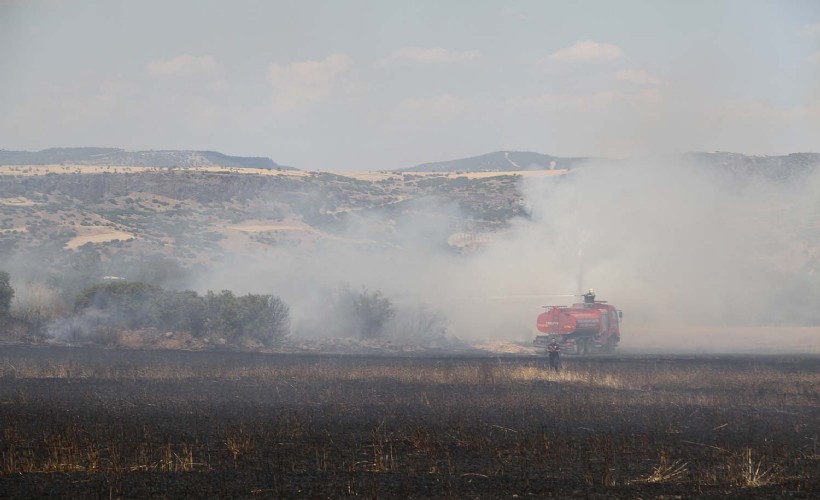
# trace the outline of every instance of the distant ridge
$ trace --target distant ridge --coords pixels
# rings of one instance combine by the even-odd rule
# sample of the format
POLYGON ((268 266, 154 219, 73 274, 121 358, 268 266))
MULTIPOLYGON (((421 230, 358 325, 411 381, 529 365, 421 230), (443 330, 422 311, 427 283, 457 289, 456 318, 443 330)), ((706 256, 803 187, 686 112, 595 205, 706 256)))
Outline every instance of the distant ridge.
MULTIPOLYGON (((674 160, 710 167, 741 176, 754 173, 772 178, 787 179, 820 169, 820 153, 795 153, 778 156, 750 156, 738 153, 722 152, 694 152, 668 157, 658 157, 657 160, 674 160)), ((589 157, 558 157, 533 152, 499 151, 473 157, 437 162, 426 163, 400 170, 406 172, 472 172, 564 169, 569 170, 580 166, 593 158, 589 157)), ((630 160, 607 160, 601 157, 598 160, 616 165, 630 160)))
POLYGON ((570 169, 583 163, 588 158, 573 158, 559 157, 533 152, 509 151, 498 151, 474 157, 437 162, 426 163, 409 168, 401 169, 401 171, 432 172, 448 172, 509 171, 561 169, 570 169))
POLYGON ((760 174, 773 179, 788 179, 813 172, 820 168, 820 153, 794 153, 778 156, 749 156, 737 153, 725 152, 694 152, 681 155, 682 160, 696 164, 711 166, 741 176, 753 173, 760 174))
POLYGON ((35 152, 23 151, 0 150, 0 165, 36 165, 67 164, 105 166, 170 167, 199 167, 212 166, 285 170, 298 170, 294 168, 281 165, 266 157, 252 157, 232 156, 213 151, 173 150, 128 151, 117 148, 73 147, 71 148, 51 148, 35 152))

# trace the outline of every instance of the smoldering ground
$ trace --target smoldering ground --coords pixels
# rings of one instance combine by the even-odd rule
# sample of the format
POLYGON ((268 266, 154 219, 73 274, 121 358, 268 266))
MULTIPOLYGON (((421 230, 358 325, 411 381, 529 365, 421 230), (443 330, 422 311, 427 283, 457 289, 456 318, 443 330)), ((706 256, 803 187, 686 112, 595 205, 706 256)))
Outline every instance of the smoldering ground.
POLYGON ((454 221, 468 219, 454 203, 426 198, 398 215, 368 211, 366 215, 350 213, 344 230, 309 247, 275 248, 264 253, 235 253, 199 280, 199 288, 224 288, 257 293, 276 293, 291 305, 295 336, 329 336, 340 319, 328 299, 341 282, 383 292, 399 310, 420 304, 446 317, 449 333, 467 341, 505 340, 527 342, 535 333, 535 318, 545 304, 567 304, 572 298, 550 297, 595 288, 599 297, 625 311, 622 348, 749 350, 757 344, 789 350, 811 346, 816 330, 799 330, 795 341, 789 328, 820 326, 820 313, 811 305, 820 302, 820 235, 820 176, 817 169, 793 178, 775 179, 749 171, 744 174, 697 162, 666 158, 613 162, 592 162, 563 176, 545 178, 523 177, 519 184, 528 216, 512 219, 505 230, 487 234, 487 243, 472 252, 457 253, 445 243, 454 221), (719 342, 709 344, 712 333, 720 329, 719 342))

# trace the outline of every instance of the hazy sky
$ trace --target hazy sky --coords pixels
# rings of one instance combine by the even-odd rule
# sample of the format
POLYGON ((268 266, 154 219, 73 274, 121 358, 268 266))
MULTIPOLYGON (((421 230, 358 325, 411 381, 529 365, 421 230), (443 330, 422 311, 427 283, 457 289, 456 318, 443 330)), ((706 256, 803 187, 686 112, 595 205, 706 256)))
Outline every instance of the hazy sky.
POLYGON ((820 150, 820 3, 816 1, 473 1, 222 1, 0 1, 0 149, 36 149, 58 146, 107 146, 131 149, 212 149, 231 154, 268 156, 280 163, 308 169, 390 169, 505 149, 528 150, 557 155, 620 156, 693 150, 719 150, 761 155, 820 150))

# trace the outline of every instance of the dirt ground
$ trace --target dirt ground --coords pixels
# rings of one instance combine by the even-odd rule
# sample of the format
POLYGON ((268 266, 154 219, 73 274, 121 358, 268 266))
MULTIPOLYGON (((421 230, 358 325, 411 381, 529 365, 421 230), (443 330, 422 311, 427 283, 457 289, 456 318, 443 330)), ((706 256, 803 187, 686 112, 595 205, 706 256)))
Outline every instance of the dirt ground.
POLYGON ((3 346, 0 357, 0 498, 93 497, 122 498, 173 497, 290 498, 294 497, 469 498, 557 497, 600 498, 814 498, 819 492, 820 361, 817 357, 667 356, 654 355, 565 360, 562 372, 552 373, 541 358, 529 356, 343 356, 218 352, 111 350, 88 348, 3 346))

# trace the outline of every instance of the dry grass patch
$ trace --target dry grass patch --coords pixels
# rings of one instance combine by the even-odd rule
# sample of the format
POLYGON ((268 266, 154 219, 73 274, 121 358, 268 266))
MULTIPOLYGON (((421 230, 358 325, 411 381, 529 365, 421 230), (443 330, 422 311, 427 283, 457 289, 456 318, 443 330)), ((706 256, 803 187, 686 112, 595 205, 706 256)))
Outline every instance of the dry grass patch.
POLYGON ((288 222, 247 221, 246 221, 239 224, 227 226, 227 229, 238 231, 245 233, 255 233, 271 231, 288 231, 305 232, 317 234, 320 232, 308 225, 298 221, 288 222))
POLYGON ((101 226, 76 226, 73 228, 77 231, 78 235, 73 238, 66 243, 65 248, 70 249, 76 249, 87 243, 102 243, 117 240, 123 241, 135 238, 134 234, 101 226))
POLYGON ((0 205, 15 206, 34 206, 39 204, 24 197, 12 197, 10 198, 0 198, 0 205))

